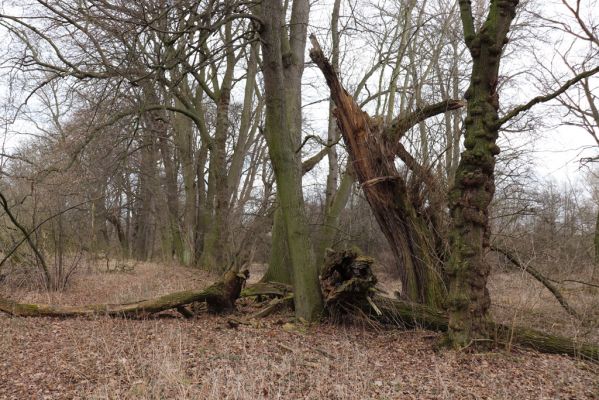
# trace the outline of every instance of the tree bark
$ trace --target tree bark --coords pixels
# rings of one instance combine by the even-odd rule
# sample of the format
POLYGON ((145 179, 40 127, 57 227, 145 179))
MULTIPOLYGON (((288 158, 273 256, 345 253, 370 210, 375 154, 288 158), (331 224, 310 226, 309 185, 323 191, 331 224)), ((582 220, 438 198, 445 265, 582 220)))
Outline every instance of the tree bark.
POLYGON ((230 264, 228 249, 229 239, 228 224, 229 204, 229 189, 227 173, 226 146, 229 128, 229 114, 232 84, 234 76, 235 58, 231 36, 231 22, 225 25, 225 35, 227 39, 226 58, 226 68, 220 87, 218 91, 215 134, 210 153, 209 172, 209 185, 213 185, 213 198, 208 200, 213 202, 213 211, 208 229, 205 235, 200 262, 201 266, 211 271, 222 272, 225 267, 230 264))
POLYGON ((402 282, 402 295, 407 299, 440 308, 445 297, 445 286, 443 280, 441 262, 436 255, 434 235, 424 219, 419 216, 408 194, 405 182, 394 165, 398 139, 415 124, 429 117, 448 110, 461 107, 462 103, 458 101, 449 101, 422 108, 394 120, 390 127, 383 127, 363 112, 354 100, 345 90, 339 80, 337 73, 324 55, 315 37, 311 37, 313 46, 310 52, 311 57, 321 70, 331 91, 331 96, 337 107, 334 112, 351 160, 354 173, 362 188, 380 227, 391 246, 402 282))
POLYGON ((285 11, 280 0, 264 0, 260 7, 260 15, 263 25, 260 33, 263 57, 263 69, 266 106, 265 135, 276 180, 278 197, 285 225, 295 293, 294 300, 296 315, 307 320, 318 319, 322 311, 321 293, 318 287, 318 275, 305 212, 302 188, 301 160, 296 152, 301 134, 301 79, 303 72, 304 56, 309 7, 308 0, 293 0, 289 36, 283 31, 285 11))
POLYGON ((470 0, 459 0, 465 42, 470 52, 473 62, 469 89, 465 92, 468 114, 464 122, 465 128, 464 150, 457 168, 454 185, 450 192, 449 199, 452 224, 450 235, 451 255, 445 269, 449 279, 448 309, 449 313, 448 341, 455 347, 466 347, 476 340, 489 337, 487 315, 490 304, 490 297, 486 286, 490 268, 485 259, 485 253, 489 245, 489 205, 495 192, 495 157, 500 150, 496 143, 498 136, 498 110, 499 106, 497 89, 499 66, 502 52, 507 40, 508 31, 516 13, 517 0, 492 1, 486 20, 479 32, 475 31, 470 0))

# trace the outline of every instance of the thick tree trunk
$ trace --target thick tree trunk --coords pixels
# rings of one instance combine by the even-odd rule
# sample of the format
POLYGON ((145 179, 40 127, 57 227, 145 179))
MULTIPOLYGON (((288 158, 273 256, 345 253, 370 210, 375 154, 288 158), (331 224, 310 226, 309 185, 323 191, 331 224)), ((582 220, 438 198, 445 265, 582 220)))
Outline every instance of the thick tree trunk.
POLYGON ((331 92, 331 96, 337 107, 334 112, 341 132, 352 162, 352 167, 377 220, 391 247, 402 282, 402 294, 407 299, 441 308, 445 295, 445 286, 443 280, 441 262, 436 255, 434 235, 427 223, 418 213, 408 195, 405 182, 397 170, 394 163, 399 137, 416 124, 424 119, 447 110, 462 107, 461 101, 444 102, 422 109, 395 120, 391 127, 385 128, 369 118, 342 86, 336 72, 324 55, 314 36, 312 37, 313 45, 310 56, 322 71, 331 92))
MULTIPOLYGON (((192 126, 192 120, 180 114, 176 113, 173 117, 173 126, 174 138, 181 164, 181 168, 183 180, 183 189, 185 197, 183 212, 182 233, 182 251, 181 260, 184 265, 191 265, 194 259, 195 247, 194 232, 196 228, 196 198, 197 200, 195 180, 196 174, 194 136, 192 126)), ((178 102, 174 102, 176 106, 181 106, 178 102)))
POLYGON ((144 260, 151 259, 153 254, 155 229, 155 201, 156 191, 157 159, 155 138, 151 132, 144 132, 141 139, 141 152, 140 169, 138 175, 138 180, 137 193, 135 202, 133 244, 133 251, 135 259, 144 260))
POLYGON ((231 91, 231 82, 233 78, 233 64, 228 69, 219 92, 219 97, 217 107, 217 117, 214 140, 210 155, 209 174, 210 185, 213 185, 213 198, 208 200, 213 202, 213 211, 208 229, 205 235, 200 262, 201 266, 211 271, 222 272, 222 268, 229 264, 228 249, 227 245, 229 241, 227 220, 229 209, 229 193, 227 173, 226 144, 229 126, 229 110, 231 91))
POLYGON ((489 245, 489 206, 495 191, 494 171, 495 167, 495 157, 500 151, 496 143, 498 136, 498 102, 497 87, 500 60, 518 0, 492 1, 487 19, 479 31, 475 32, 470 0, 460 0, 460 6, 465 40, 473 60, 470 85, 465 94, 468 110, 468 114, 465 120, 465 150, 462 154, 456 173, 455 182, 449 196, 452 227, 450 234, 451 256, 446 271, 449 278, 449 294, 448 298, 449 324, 448 337, 453 346, 462 347, 469 345, 475 340, 489 337, 487 318, 490 300, 486 285, 490 268, 485 259, 485 252, 489 245))
POLYGON ((289 256, 289 249, 287 241, 287 235, 284 218, 281 207, 279 205, 274 212, 272 233, 271 240, 271 251, 268 268, 262 279, 263 282, 277 282, 291 284, 293 280, 292 279, 289 256))
POLYGON ((263 24, 261 34, 265 98, 266 104, 265 135, 277 183, 277 190, 286 230, 295 293, 294 300, 296 315, 308 320, 313 320, 318 318, 322 310, 321 294, 318 286, 318 274, 305 213, 302 186, 301 160, 296 152, 301 134, 301 82, 309 8, 309 2, 305 0, 294 0, 292 4, 291 20, 288 37, 284 30, 284 19, 286 12, 280 0, 263 0, 260 7, 260 14, 263 24))

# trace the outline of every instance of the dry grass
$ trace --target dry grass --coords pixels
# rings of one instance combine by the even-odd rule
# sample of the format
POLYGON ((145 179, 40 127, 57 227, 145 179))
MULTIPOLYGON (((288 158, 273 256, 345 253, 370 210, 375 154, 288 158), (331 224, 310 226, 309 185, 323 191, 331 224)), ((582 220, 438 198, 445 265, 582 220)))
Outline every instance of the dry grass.
MULTIPOLYGON (((342 327, 326 324, 311 326, 285 324, 293 319, 290 314, 282 314, 233 329, 228 328, 227 318, 204 315, 195 320, 184 320, 168 315, 150 320, 94 319, 28 319, 0 316, 0 399, 286 399, 546 399, 563 398, 574 399, 599 398, 599 371, 596 366, 567 357, 544 355, 522 350, 504 351, 477 354, 435 350, 436 334, 424 331, 373 331, 355 327, 342 327)), ((50 301, 65 304, 126 301, 209 284, 213 278, 202 272, 173 266, 167 267, 147 263, 137 265, 132 274, 109 274, 94 270, 77 276, 68 291, 57 296, 23 290, 12 293, 12 297, 30 301, 50 301)), ((500 305, 495 311, 511 307, 520 311, 516 314, 519 322, 528 320, 528 313, 559 316, 559 305, 555 309, 551 301, 517 276, 493 276, 492 292, 500 305)))
POLYGON ((525 272, 501 272, 493 274, 489 282, 489 288, 493 302, 492 313, 495 320, 508 324, 523 325, 566 336, 579 338, 585 341, 599 343, 599 289, 572 283, 561 286, 561 290, 568 303, 580 314, 580 319, 573 317, 567 313, 549 291, 540 283, 525 272))

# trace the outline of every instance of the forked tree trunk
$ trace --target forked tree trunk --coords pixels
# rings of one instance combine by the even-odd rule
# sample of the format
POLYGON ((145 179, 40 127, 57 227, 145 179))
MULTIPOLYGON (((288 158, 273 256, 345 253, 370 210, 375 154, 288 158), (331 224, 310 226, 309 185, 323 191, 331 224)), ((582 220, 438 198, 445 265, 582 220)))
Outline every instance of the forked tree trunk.
POLYGON ((263 24, 260 32, 263 58, 264 92, 266 109, 265 128, 265 136, 277 184, 277 192, 285 227, 295 295, 294 300, 296 316, 309 320, 318 319, 322 310, 321 294, 318 285, 318 273, 309 233, 309 228, 303 201, 301 160, 296 152, 301 134, 301 78, 303 73, 306 33, 310 6, 308 0, 294 0, 291 5, 291 21, 288 36, 284 28, 286 11, 281 0, 265 0, 260 3, 259 11, 263 24))

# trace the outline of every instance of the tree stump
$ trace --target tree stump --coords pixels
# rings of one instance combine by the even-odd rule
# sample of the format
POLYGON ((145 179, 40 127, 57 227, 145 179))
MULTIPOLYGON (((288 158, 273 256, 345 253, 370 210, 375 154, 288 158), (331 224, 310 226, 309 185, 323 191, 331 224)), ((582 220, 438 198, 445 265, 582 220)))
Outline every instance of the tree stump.
POLYGON ((345 312, 349 309, 357 307, 362 308, 371 302, 370 298, 374 295, 376 291, 375 287, 378 281, 371 268, 374 261, 372 258, 359 255, 357 251, 351 250, 337 251, 327 250, 324 266, 320 276, 320 283, 324 301, 327 309, 334 312, 345 312))

